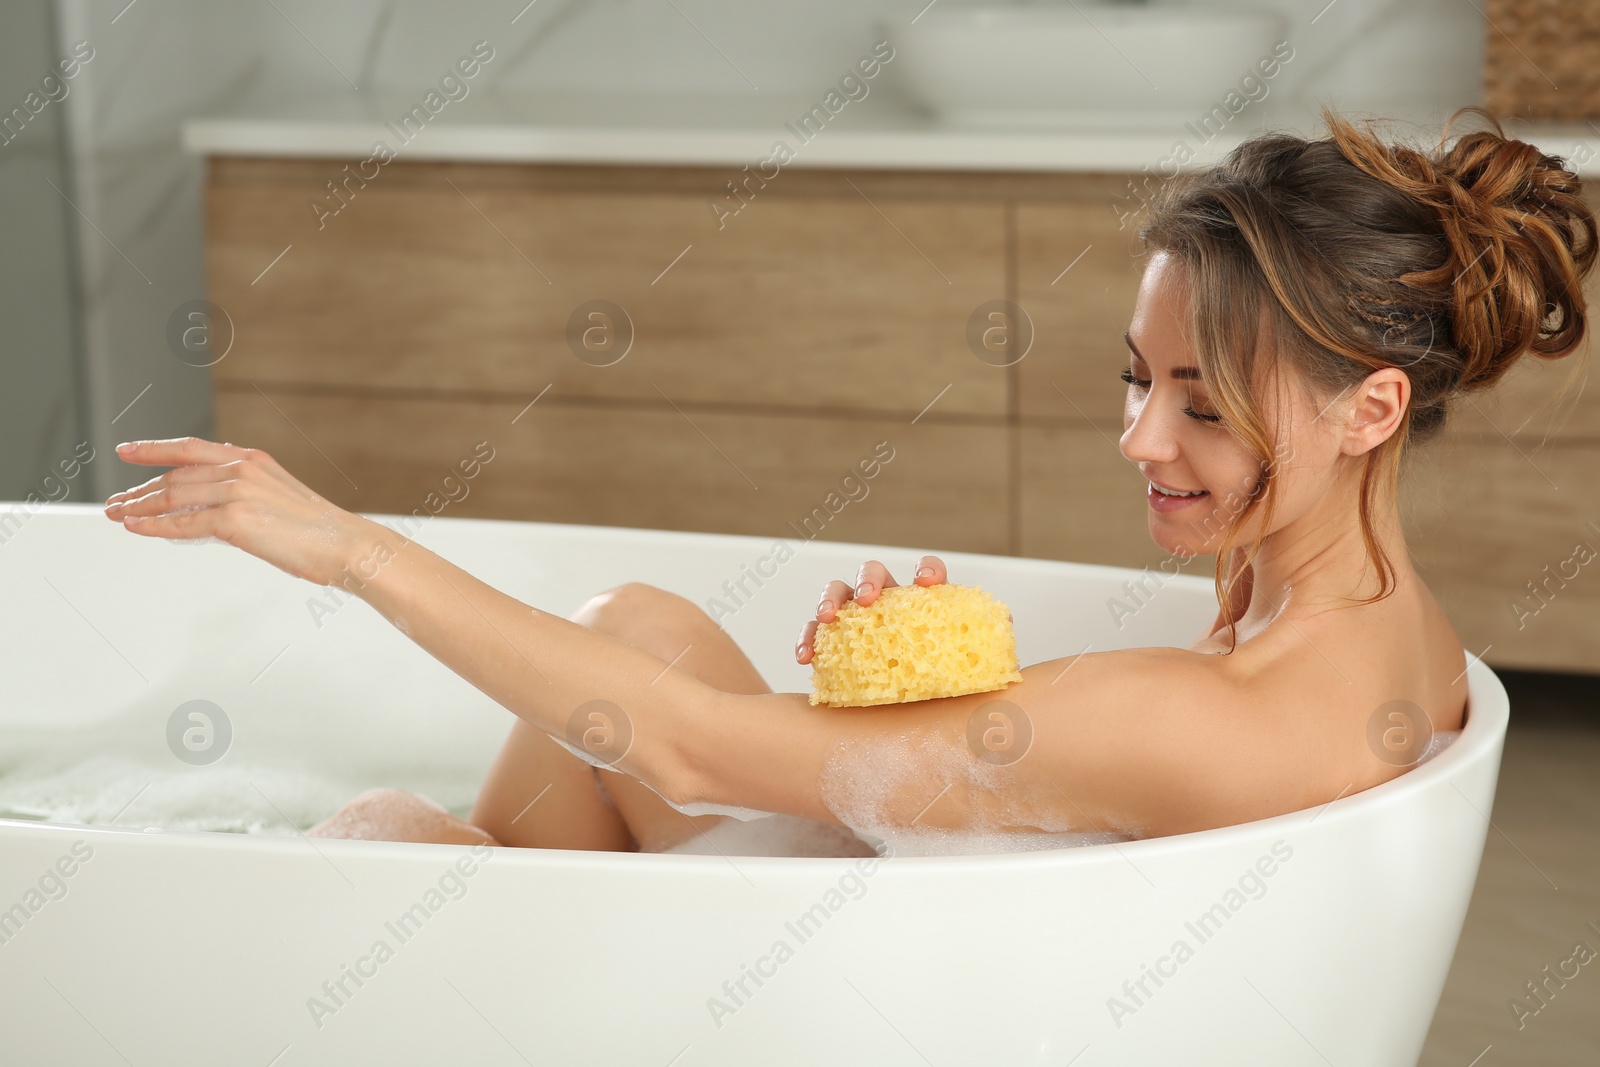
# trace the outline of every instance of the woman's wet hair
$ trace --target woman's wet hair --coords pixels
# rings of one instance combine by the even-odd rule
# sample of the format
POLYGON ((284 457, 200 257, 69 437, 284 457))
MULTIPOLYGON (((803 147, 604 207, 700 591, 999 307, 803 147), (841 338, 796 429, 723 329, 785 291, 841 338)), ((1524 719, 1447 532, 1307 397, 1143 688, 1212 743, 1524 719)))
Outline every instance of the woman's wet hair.
POLYGON ((1282 394, 1281 368, 1288 366, 1322 410, 1381 368, 1400 367, 1410 382, 1410 398, 1398 431, 1366 454, 1360 494, 1360 519, 1366 550, 1381 576, 1379 593, 1358 603, 1370 603, 1392 594, 1396 575, 1372 528, 1382 492, 1394 499, 1403 455, 1439 434, 1457 397, 1498 383, 1524 354, 1551 361, 1578 349, 1587 325, 1583 281, 1596 262, 1596 217, 1581 195, 1580 179, 1561 158, 1505 135, 1498 119, 1475 105, 1452 113, 1433 149, 1383 141, 1366 121, 1360 128, 1323 107, 1324 139, 1266 132, 1240 144, 1213 168, 1177 176, 1158 189, 1140 234, 1147 252, 1166 251, 1178 261, 1188 286, 1188 326, 1196 360, 1215 410, 1262 463, 1262 476, 1228 527, 1218 552, 1217 595, 1236 641, 1228 585, 1260 548, 1259 536, 1231 574, 1224 573, 1240 527, 1259 509, 1263 532, 1271 528, 1280 442, 1262 415, 1265 396, 1282 394), (1452 128, 1466 113, 1477 113, 1492 128, 1468 132, 1447 145, 1452 128))

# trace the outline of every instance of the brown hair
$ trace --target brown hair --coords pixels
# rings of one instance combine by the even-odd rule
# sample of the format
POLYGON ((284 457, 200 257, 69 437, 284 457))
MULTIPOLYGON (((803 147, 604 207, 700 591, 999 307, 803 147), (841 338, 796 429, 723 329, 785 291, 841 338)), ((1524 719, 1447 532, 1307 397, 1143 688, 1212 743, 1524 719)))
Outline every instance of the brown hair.
POLYGON ((1498 120, 1476 105, 1452 113, 1433 151, 1380 141, 1367 121, 1361 130, 1322 107, 1331 136, 1316 141, 1278 132, 1259 135, 1234 148, 1216 167, 1172 178, 1152 197, 1150 219, 1138 231, 1146 249, 1170 252, 1184 265, 1189 290, 1189 330, 1202 378, 1225 423, 1263 463, 1263 475, 1225 534, 1217 555, 1216 591, 1234 643, 1237 639, 1229 587, 1260 550, 1260 535, 1237 567, 1229 568, 1238 529, 1260 508, 1263 530, 1270 529, 1276 496, 1274 436, 1258 413, 1257 363, 1274 389, 1280 363, 1288 362, 1322 402, 1330 402, 1380 368, 1401 367, 1411 383, 1410 402, 1397 432, 1367 454, 1360 491, 1360 519, 1367 556, 1379 566, 1380 590, 1364 604, 1392 595, 1396 575, 1371 526, 1381 489, 1393 499, 1406 446, 1436 437, 1454 395, 1494 385, 1527 350, 1549 360, 1567 355, 1583 341, 1587 319, 1582 283, 1596 260, 1596 217, 1580 195, 1580 180, 1560 158, 1505 136, 1498 120), (1494 128, 1466 133, 1446 150, 1450 128, 1466 112, 1479 112, 1494 128))

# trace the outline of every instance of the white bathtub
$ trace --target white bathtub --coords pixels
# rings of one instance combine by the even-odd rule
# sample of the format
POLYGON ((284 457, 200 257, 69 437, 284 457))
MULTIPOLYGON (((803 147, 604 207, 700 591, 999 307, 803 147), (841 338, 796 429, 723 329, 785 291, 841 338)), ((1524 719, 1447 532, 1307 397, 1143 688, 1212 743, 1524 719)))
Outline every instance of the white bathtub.
MULTIPOLYGON (((285 817, 307 826, 364 786, 418 788, 462 812, 512 718, 354 600, 316 627, 306 601, 320 592, 224 545, 177 545, 128 535, 91 505, 60 505, 36 513, 0 547, 0 649, 9 696, 0 712, 0 797, 44 795, 43 806, 0 825, 0 1056, 5 1064, 432 1064, 436 1063, 1021 1065, 1114 1064, 1412 1065, 1417 1059, 1451 960, 1481 856, 1507 719, 1506 693, 1488 668, 1473 662, 1469 720, 1460 739, 1432 760, 1384 785, 1321 808, 1208 832, 1120 844, 1006 854, 854 860, 493 849, 309 839, 290 835, 285 817), (188 766, 167 749, 172 711, 193 698, 216 702, 232 722, 231 748, 212 766, 188 766), (158 809, 167 825, 264 824, 260 834, 143 828, 158 809), (1217 904, 1203 941, 1193 925, 1217 904), (394 923, 417 904, 403 941, 394 923)), ((436 518, 416 537, 493 584, 548 611, 570 612, 592 593, 629 579, 650 581, 703 602, 771 550, 771 539, 436 518)), ((954 581, 983 585, 1013 608, 1023 663, 1099 647, 1189 643, 1215 612, 1208 577, 1173 578, 1121 632, 1103 605, 1131 574, 1120 569, 945 552, 954 581)), ((793 640, 823 583, 874 555, 902 574, 922 550, 798 541, 799 550, 726 624, 776 689, 805 690, 809 669, 792 662, 793 640)))

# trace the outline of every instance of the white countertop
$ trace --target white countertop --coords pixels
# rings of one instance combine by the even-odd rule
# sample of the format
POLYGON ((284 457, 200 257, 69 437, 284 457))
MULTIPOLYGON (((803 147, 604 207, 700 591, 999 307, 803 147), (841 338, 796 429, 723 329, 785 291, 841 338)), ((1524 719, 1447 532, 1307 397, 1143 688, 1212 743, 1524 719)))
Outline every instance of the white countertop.
MULTIPOLYGON (((848 105, 807 142, 789 125, 818 102, 805 96, 780 99, 767 94, 703 96, 548 95, 513 98, 477 93, 447 104, 408 142, 391 125, 421 100, 365 94, 258 102, 223 114, 190 118, 183 126, 183 148, 197 155, 366 159, 380 140, 401 160, 755 167, 783 141, 794 154, 787 167, 1129 173, 1187 158, 1189 166, 1213 163, 1242 141, 1267 127, 1312 137, 1324 134, 1314 109, 1272 99, 1249 105, 1209 141, 1181 118, 1097 122, 1054 128, 966 128, 947 125, 884 92, 848 105)), ((1590 123, 1534 123, 1505 121, 1506 132, 1563 157, 1583 176, 1600 174, 1600 127, 1590 123)), ((1436 139, 1440 120, 1429 110, 1402 104, 1382 112, 1392 134, 1425 144, 1436 139)), ((1379 111, 1348 109, 1346 117, 1379 116, 1379 111)))

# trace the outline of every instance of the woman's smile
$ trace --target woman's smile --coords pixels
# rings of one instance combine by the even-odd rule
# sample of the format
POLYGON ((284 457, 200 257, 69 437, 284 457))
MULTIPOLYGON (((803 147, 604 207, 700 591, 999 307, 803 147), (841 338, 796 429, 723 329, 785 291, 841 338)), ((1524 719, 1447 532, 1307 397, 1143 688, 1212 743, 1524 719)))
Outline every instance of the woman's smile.
POLYGON ((1178 490, 1174 487, 1166 486, 1151 480, 1148 485, 1147 500, 1152 509, 1164 513, 1178 511, 1190 506, 1210 496, 1207 490, 1178 490))

